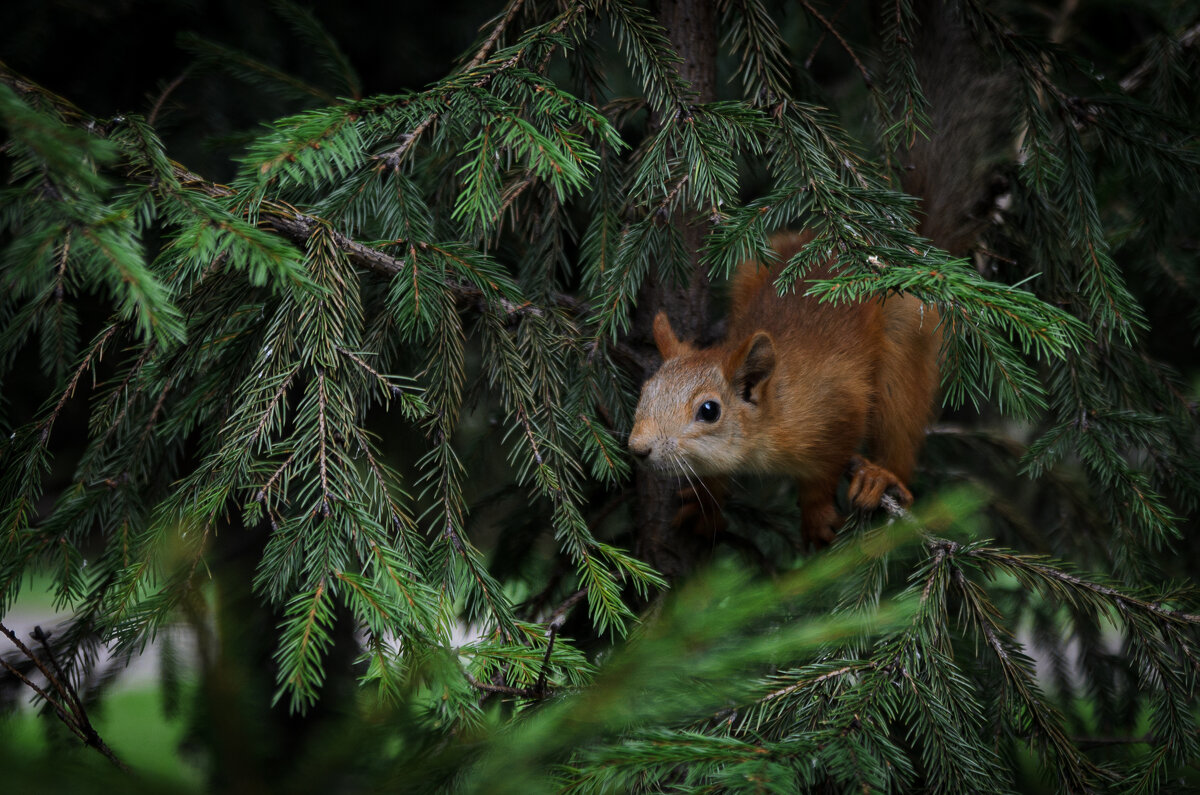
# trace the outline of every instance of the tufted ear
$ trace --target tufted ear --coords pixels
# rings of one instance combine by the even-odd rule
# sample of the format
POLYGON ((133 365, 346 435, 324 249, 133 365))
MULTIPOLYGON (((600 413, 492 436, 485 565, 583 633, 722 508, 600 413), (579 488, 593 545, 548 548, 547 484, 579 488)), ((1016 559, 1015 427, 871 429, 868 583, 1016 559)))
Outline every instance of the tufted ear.
POLYGON ((759 330, 735 350, 726 361, 725 373, 736 394, 745 402, 757 405, 761 399, 763 385, 773 372, 776 359, 773 341, 769 334, 759 330))
POLYGON ((683 347, 671 328, 666 312, 661 309, 655 316, 653 324, 653 337, 658 350, 664 361, 680 354, 683 347))

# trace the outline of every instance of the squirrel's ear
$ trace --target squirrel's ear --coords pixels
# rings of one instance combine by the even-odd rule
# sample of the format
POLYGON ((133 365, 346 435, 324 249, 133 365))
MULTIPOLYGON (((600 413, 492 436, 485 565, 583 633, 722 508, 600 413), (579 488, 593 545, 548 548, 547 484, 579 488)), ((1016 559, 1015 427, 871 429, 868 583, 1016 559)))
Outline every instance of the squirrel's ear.
POLYGON ((658 350, 664 361, 680 354, 681 345, 671 328, 666 312, 661 310, 655 316, 653 324, 653 337, 658 350))
POLYGON ((742 344, 730 357, 726 364, 726 374, 735 391, 743 401, 753 404, 758 404, 761 398, 762 386, 774 369, 776 357, 772 338, 765 331, 759 331, 742 344))

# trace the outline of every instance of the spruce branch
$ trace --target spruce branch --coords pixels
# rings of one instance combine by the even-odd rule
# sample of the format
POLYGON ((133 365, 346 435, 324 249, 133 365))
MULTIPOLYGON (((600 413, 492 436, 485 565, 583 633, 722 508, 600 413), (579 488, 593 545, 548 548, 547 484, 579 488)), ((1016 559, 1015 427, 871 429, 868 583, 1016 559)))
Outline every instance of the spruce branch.
POLYGON ((764 703, 779 698, 791 695, 797 691, 813 688, 828 680, 842 677, 859 671, 866 667, 874 667, 872 663, 865 664, 857 664, 846 665, 810 678, 806 678, 765 694, 760 700, 764 703))
POLYGON ((329 484, 326 446, 329 440, 329 434, 326 426, 327 420, 327 402, 325 373, 323 369, 317 369, 317 392, 318 446, 318 463, 322 496, 321 503, 324 514, 327 519, 330 515, 331 496, 329 484))
POLYGON ((1092 782, 1103 776, 1100 768, 1083 756, 1064 731, 1062 716, 1045 700, 1033 675, 1029 661, 1009 650, 1008 646, 1011 641, 999 623, 997 612, 976 584, 968 580, 963 572, 951 559, 949 580, 962 600, 968 620, 984 637, 1001 669, 1006 693, 1021 709, 1036 740, 1053 753, 1059 764, 1059 774, 1062 784, 1070 790, 1080 792, 1088 790, 1092 782))
MULTIPOLYGON (((108 426, 101 441, 103 445, 121 424, 132 403, 127 399, 115 416, 113 412, 117 403, 123 395, 127 395, 129 387, 137 380, 143 369, 157 349, 157 345, 151 341, 145 348, 129 369, 121 383, 111 392, 95 415, 103 421, 108 421, 108 426)), ((90 429, 94 433, 98 429, 94 426, 90 429)))
MULTIPOLYGON (((263 202, 258 209, 258 222, 268 227, 303 249, 317 230, 330 225, 324 220, 280 202, 263 202)), ((378 248, 366 245, 331 227, 329 234, 335 246, 355 264, 390 278, 408 270, 404 260, 393 256, 378 248)), ((10 70, 0 61, 0 81, 38 95, 51 102, 61 112, 69 111, 78 117, 77 123, 94 134, 100 134, 104 127, 96 119, 88 117, 61 98, 36 86, 10 70)), ((238 195, 233 189, 207 180, 179 164, 171 163, 172 176, 183 189, 196 192, 213 199, 234 200, 238 195)), ((481 291, 470 286, 451 282, 448 286, 465 301, 478 301, 482 296, 481 291)), ((528 304, 516 304, 501 298, 505 311, 515 316, 544 311, 539 307, 528 304)), ((577 314, 582 311, 582 304, 566 294, 558 293, 553 296, 559 305, 577 314)))
POLYGON ((264 438, 264 434, 272 418, 275 414, 276 407, 283 401, 292 382, 301 369, 301 364, 297 363, 291 367, 270 399, 262 413, 261 419, 255 428, 249 442, 252 446, 264 438))
MULTIPOLYGON (((512 0, 504 16, 495 26, 474 57, 456 74, 448 78, 432 91, 441 99, 445 99, 449 91, 461 86, 464 80, 476 76, 469 84, 473 88, 482 89, 507 71, 516 68, 527 50, 545 40, 553 40, 583 12, 585 5, 580 2, 574 3, 559 15, 555 21, 528 34, 515 44, 505 49, 503 58, 496 57, 489 60, 489 55, 520 7, 524 4, 524 0, 512 0)), ((383 165, 397 169, 418 140, 444 113, 440 110, 435 110, 426 114, 411 131, 403 134, 399 146, 389 152, 373 156, 383 165)), ((549 58, 552 48, 548 48, 544 58, 549 58)))
POLYGON ((592 0, 588 5, 598 12, 605 12, 619 46, 623 49, 642 84, 644 95, 651 108, 663 118, 685 113, 694 95, 692 89, 680 75, 679 68, 682 59, 672 46, 664 28, 645 10, 624 0, 592 0))
MULTIPOLYGON (((390 279, 412 271, 404 258, 395 257, 380 249, 359 242, 334 229, 329 232, 333 243, 352 262, 390 279)), ((265 203, 260 209, 260 220, 296 244, 304 245, 316 230, 327 225, 322 219, 285 207, 272 208, 265 203)), ((482 290, 467 284, 449 281, 445 284, 459 299, 469 304, 481 306, 486 296, 482 290)), ((528 302, 517 303, 500 297, 497 302, 502 311, 515 318, 525 315, 538 315, 545 309, 528 302)), ((565 293, 554 293, 552 297, 556 305, 577 314, 582 312, 581 303, 565 293)), ((436 248, 422 242, 421 248, 436 248)))
POLYGON ((1200 626, 1200 615, 1164 607, 1160 602, 1141 598, 1112 586, 1096 582, 1070 573, 1062 563, 1031 555, 1020 554, 1006 550, 986 547, 973 547, 962 552, 963 557, 978 560, 1021 576, 1024 581, 1050 588, 1059 593, 1099 596, 1122 613, 1138 612, 1161 619, 1175 626, 1200 626))

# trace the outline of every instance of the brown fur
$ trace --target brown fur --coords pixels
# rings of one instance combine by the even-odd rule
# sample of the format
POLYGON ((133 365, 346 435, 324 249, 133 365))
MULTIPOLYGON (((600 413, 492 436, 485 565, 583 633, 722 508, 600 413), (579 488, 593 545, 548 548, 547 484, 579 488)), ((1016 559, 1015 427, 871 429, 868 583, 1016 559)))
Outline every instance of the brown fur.
MULTIPOLYGON (((699 349, 676 338, 664 312, 655 317, 654 338, 665 362, 643 387, 629 443, 630 450, 659 472, 707 479, 714 494, 724 491, 715 481, 737 473, 782 474, 796 479, 805 539, 817 544, 829 543, 842 521, 834 503, 838 480, 848 469, 853 471, 848 497, 855 506, 873 510, 890 487, 905 505, 912 501, 908 487, 938 385, 938 314, 909 295, 852 304, 830 304, 802 296, 807 284, 798 283, 794 292, 780 298, 773 283, 781 267, 748 262, 740 266, 732 283, 732 304, 726 340, 713 348, 699 349), (720 417, 712 423, 699 419, 698 412, 706 401, 720 403, 720 417), (865 446, 871 462, 856 455, 865 446)), ((782 233, 771 240, 782 264, 810 240, 808 234, 782 233)), ((829 273, 828 266, 814 269, 809 278, 822 278, 829 273)))

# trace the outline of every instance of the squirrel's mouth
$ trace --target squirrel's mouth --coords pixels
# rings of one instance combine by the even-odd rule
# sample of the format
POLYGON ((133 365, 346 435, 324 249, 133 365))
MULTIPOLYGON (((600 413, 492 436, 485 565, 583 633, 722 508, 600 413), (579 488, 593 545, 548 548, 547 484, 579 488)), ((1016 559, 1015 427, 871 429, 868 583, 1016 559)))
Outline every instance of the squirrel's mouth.
POLYGON ((651 456, 642 463, 655 474, 665 477, 673 477, 689 481, 698 479, 705 474, 689 463, 679 455, 666 455, 662 456, 651 456))
POLYGON ((659 475, 677 475, 682 474, 683 470, 678 467, 678 465, 671 461, 651 458, 647 458, 638 462, 639 466, 644 469, 659 475))

